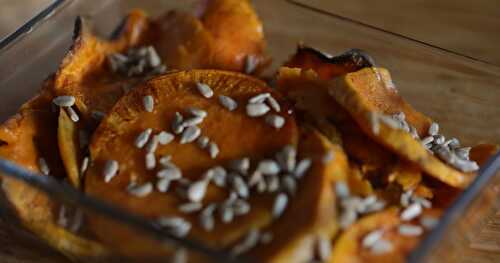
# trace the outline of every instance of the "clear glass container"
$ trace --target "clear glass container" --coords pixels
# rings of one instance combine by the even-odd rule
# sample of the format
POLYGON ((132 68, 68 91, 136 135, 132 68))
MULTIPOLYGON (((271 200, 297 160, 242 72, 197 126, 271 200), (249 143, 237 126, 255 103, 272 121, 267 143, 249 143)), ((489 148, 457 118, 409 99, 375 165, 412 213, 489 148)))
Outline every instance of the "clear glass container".
MULTIPOLYGON (((332 16, 322 10, 312 9, 286 0, 254 0, 254 4, 263 23, 268 44, 268 52, 274 58, 270 74, 290 56, 294 53, 298 43, 304 43, 335 55, 351 48, 363 49, 373 56, 377 65, 390 69, 394 81, 403 97, 416 108, 440 123, 444 134, 459 138, 466 146, 482 142, 500 144, 500 68, 483 62, 441 50, 391 34, 332 16)), ((192 9, 194 1, 86 0, 58 0, 0 44, 0 101, 2 105, 0 112, 1 121, 15 113, 19 106, 33 95, 47 76, 55 71, 71 44, 75 17, 81 15, 91 17, 95 27, 101 35, 108 36, 131 8, 138 7, 144 9, 153 17, 173 8, 192 9)), ((500 156, 496 156, 481 171, 475 182, 464 192, 447 212, 437 228, 433 230, 411 255, 409 262, 472 262, 483 255, 486 261, 500 252, 500 238, 488 236, 492 224, 498 224, 500 207, 500 156)), ((153 229, 145 228, 140 219, 134 217, 124 220, 120 211, 111 214, 89 208, 88 200, 77 198, 69 201, 70 205, 78 207, 95 217, 102 217, 120 227, 136 232, 146 240, 165 239, 162 235, 155 237, 153 229)), ((201 257, 211 256, 214 262, 231 259, 221 252, 208 250, 188 240, 171 241, 163 246, 166 250, 184 247, 200 251, 201 257)))

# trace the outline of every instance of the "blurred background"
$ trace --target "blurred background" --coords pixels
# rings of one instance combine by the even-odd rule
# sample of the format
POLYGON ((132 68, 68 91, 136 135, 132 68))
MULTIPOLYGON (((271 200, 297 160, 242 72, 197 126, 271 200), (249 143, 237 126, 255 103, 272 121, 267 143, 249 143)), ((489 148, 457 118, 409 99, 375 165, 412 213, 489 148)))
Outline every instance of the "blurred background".
MULTIPOLYGON (((325 10, 336 14, 390 31, 437 46, 496 64, 500 66, 500 4, 495 0, 402 0, 398 1, 390 0, 369 1, 365 0, 294 0, 294 1, 325 10)), ((54 0, 0 0, 0 40, 20 26, 54 0)), ((272 2, 282 0, 270 0, 269 8, 273 6, 272 2)))

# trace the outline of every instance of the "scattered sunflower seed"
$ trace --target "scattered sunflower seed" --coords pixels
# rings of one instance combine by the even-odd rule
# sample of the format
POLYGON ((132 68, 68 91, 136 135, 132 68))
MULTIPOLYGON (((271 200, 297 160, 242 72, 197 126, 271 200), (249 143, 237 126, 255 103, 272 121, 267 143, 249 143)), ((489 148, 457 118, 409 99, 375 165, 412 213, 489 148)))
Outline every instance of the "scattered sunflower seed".
POLYGON ((166 145, 173 141, 174 139, 174 135, 170 133, 165 131, 161 131, 157 136, 158 136, 158 140, 161 145, 166 145))
POLYGON ((221 207, 219 211, 220 217, 222 222, 227 224, 228 223, 232 222, 232 221, 234 217, 234 212, 231 206, 225 205, 221 207))
POLYGON ((311 159, 307 158, 306 159, 302 159, 297 165, 295 169, 294 174, 296 177, 297 178, 302 178, 305 174, 312 164, 312 163, 311 159))
POLYGON ((153 96, 149 95, 143 97, 143 106, 145 111, 149 112, 153 112, 154 108, 154 101, 153 96))
POLYGON ((114 160, 108 160, 104 165, 103 174, 104 180, 106 183, 110 182, 113 177, 116 176, 117 172, 118 172, 119 166, 118 162, 114 160))
POLYGON ((89 161, 90 160, 88 156, 87 156, 83 158, 80 168, 80 177, 84 176, 83 175, 86 171, 88 169, 89 161))
POLYGON ((250 167, 250 159, 247 157, 244 158, 233 160, 229 163, 229 167, 233 170, 242 174, 246 174, 248 170, 250 167))
POLYGON ((318 257, 322 262, 326 262, 330 256, 331 255, 332 247, 331 240, 328 238, 322 237, 318 237, 316 244, 316 248, 318 257))
POLYGON ((422 144, 425 145, 432 143, 434 141, 434 137, 432 136, 428 136, 424 138, 421 141, 422 144))
POLYGON ((74 105, 76 100, 74 96, 57 96, 59 97, 55 97, 52 101, 56 106, 63 107, 70 107, 74 105))
POLYGON ((187 196, 190 201, 194 202, 198 202, 202 201, 205 195, 207 187, 207 181, 203 180, 202 180, 194 182, 190 185, 187 192, 187 196))
POLYGON ((148 47, 147 48, 147 59, 149 66, 153 68, 157 67, 161 65, 161 60, 154 47, 150 46, 148 47))
POLYGON ((182 178, 182 175, 181 170, 176 167, 168 167, 166 168, 161 170, 157 173, 157 177, 160 178, 165 178, 171 180, 178 180, 182 178))
POLYGON ((422 227, 414 225, 404 224, 403 224, 399 226, 398 231, 400 235, 407 236, 418 236, 422 234, 423 232, 423 231, 422 227))
POLYGON ((146 152, 149 153, 154 153, 156 151, 159 144, 159 137, 158 135, 154 135, 149 142, 146 147, 146 152))
POLYGON ((212 159, 215 159, 219 153, 219 149, 217 144, 214 142, 210 142, 208 146, 208 148, 209 154, 212 159))
POLYGON ((221 105, 230 111, 234 111, 237 107, 238 106, 237 102, 233 99, 227 96, 221 95, 219 95, 219 101, 221 105))
POLYGON ((145 156, 145 166, 147 170, 153 170, 156 166, 156 158, 154 154, 155 153, 147 153, 145 156))
POLYGON ((413 202, 419 203, 422 207, 427 208, 432 208, 432 202, 427 199, 420 197, 416 196, 412 196, 412 198, 411 198, 413 202))
POLYGON ((203 117, 195 116, 184 120, 182 124, 182 126, 186 128, 187 127, 194 126, 202 123, 204 119, 203 117))
POLYGON ((266 100, 269 105, 274 111, 279 112, 281 111, 281 108, 279 103, 278 103, 276 99, 271 96, 270 96, 266 98, 266 100))
POLYGON ((147 183, 140 185, 133 185, 127 189, 130 194, 137 197, 141 198, 146 196, 150 194, 153 190, 153 186, 151 182, 147 182, 147 183))
POLYGON ((205 231, 211 231, 214 229, 215 223, 214 216, 213 216, 215 209, 216 211, 217 205, 213 203, 204 208, 200 214, 200 223, 202 227, 205 231))
POLYGON ((285 119, 282 116, 274 114, 270 114, 265 116, 265 122, 270 126, 274 128, 279 129, 283 127, 285 123, 285 119))
POLYGON ((378 135, 380 131, 380 121, 378 117, 379 114, 375 112, 369 112, 368 117, 370 121, 372 133, 376 135, 378 135))
POLYGON ((171 180, 167 178, 161 178, 157 181, 156 185, 156 189, 160 192, 163 193, 167 192, 170 186, 172 180, 171 180))
POLYGON ((184 130, 184 126, 182 124, 183 120, 183 116, 178 112, 176 112, 174 118, 174 119, 171 124, 171 128, 173 133, 176 134, 181 134, 183 131, 184 130))
POLYGON ((405 207, 409 206, 411 198, 412 194, 413 196, 413 191, 409 190, 402 193, 400 197, 400 202, 401 206, 405 207))
POLYGON ((135 140, 135 143, 134 143, 137 148, 143 148, 149 140, 150 137, 152 133, 152 130, 153 129, 149 128, 145 130, 138 135, 135 140))
POLYGON ((441 145, 441 144, 445 143, 445 139, 446 140, 444 136, 442 135, 435 135, 433 136, 434 138, 434 143, 437 144, 441 145))
POLYGON ((286 208, 288 204, 288 197, 287 195, 283 193, 279 193, 276 197, 273 205, 272 214, 273 218, 278 218, 282 215, 286 208))
POLYGON ((247 55, 245 58, 244 70, 245 74, 252 74, 255 70, 258 64, 258 59, 253 55, 247 55))
POLYGON ((78 122, 79 121, 79 117, 75 110, 71 107, 65 107, 66 110, 69 115, 70 119, 74 122, 78 122))
POLYGON ((280 168, 280 167, 276 161, 270 159, 267 159, 260 161, 257 168, 258 171, 265 175, 275 175, 279 173, 281 169, 280 168))
POLYGON ((165 155, 167 156, 164 156, 159 159, 159 163, 163 166, 168 168, 173 167, 175 167, 171 161, 171 158, 173 158, 169 155, 165 155))
POLYGON ((434 136, 432 135, 437 135, 439 131, 439 124, 434 122, 429 126, 428 133, 429 135, 434 136))
POLYGON ((404 210, 403 210, 400 216, 400 218, 404 221, 409 221, 419 216, 422 212, 422 207, 420 203, 414 203, 410 205, 404 210))
POLYGON ((429 216, 423 216, 420 220, 421 225, 425 228, 429 230, 434 229, 432 228, 436 227, 439 222, 439 221, 437 218, 429 216))
POLYGON ((204 149, 208 146, 209 142, 210 142, 208 137, 204 136, 200 136, 199 138, 198 136, 197 142, 196 140, 198 146, 202 149, 204 149))
POLYGON ((266 177, 267 190, 270 194, 271 193, 278 191, 280 187, 280 181, 277 175, 270 175, 266 177))
POLYGON ((266 104, 260 103, 249 103, 248 105, 247 103, 246 109, 247 115, 251 117, 257 117, 265 115, 270 109, 266 104))
POLYGON ((211 98, 212 97, 214 93, 212 89, 206 84, 198 82, 196 85, 197 89, 203 97, 207 98, 211 98))
POLYGON ((276 158, 282 169, 288 172, 293 172, 295 168, 296 162, 296 151, 295 147, 291 145, 287 145, 281 151, 276 154, 276 158))
POLYGON ((267 98, 271 96, 271 94, 269 93, 261 93, 249 99, 248 103, 254 104, 259 103, 263 103, 267 98))
POLYGON ((237 217, 238 216, 244 215, 250 212, 251 207, 249 203, 242 199, 238 199, 234 201, 233 206, 234 213, 237 217))
POLYGON ((345 229, 355 222, 357 219, 357 214, 355 210, 353 209, 349 209, 344 211, 343 211, 339 219, 339 224, 342 229, 345 229))
POLYGON ((252 228, 240 243, 234 246, 231 252, 235 255, 239 255, 248 251, 257 245, 259 241, 260 237, 260 233, 258 229, 252 228))
POLYGON ((178 237, 185 237, 189 232, 191 228, 191 224, 189 222, 184 219, 180 217, 161 217, 157 220, 157 224, 161 227, 164 228, 168 231, 174 235, 178 237))
POLYGON ((183 132, 181 136, 180 143, 183 144, 190 143, 194 141, 200 136, 201 132, 200 128, 196 126, 189 126, 191 127, 187 127, 183 132))
POLYGON ((374 246, 376 242, 380 240, 382 237, 384 233, 383 230, 379 229, 368 233, 367 236, 366 234, 362 240, 362 246, 365 248, 370 248, 374 246))
POLYGON ((456 155, 460 158, 465 160, 469 160, 469 158, 471 147, 463 147, 461 148, 457 148, 455 151, 456 155))
POLYGON ((249 190, 245 182, 239 175, 234 175, 236 176, 232 177, 232 184, 234 189, 239 196, 243 198, 248 198, 249 194, 249 190))
POLYGON ((264 180, 264 179, 262 175, 263 174, 258 171, 255 171, 249 175, 248 184, 249 187, 251 188, 257 185, 258 185, 259 182, 264 180))
POLYGON ((192 115, 195 116, 199 117, 204 118, 207 116, 207 112, 204 110, 203 110, 195 107, 191 107, 187 109, 187 112, 192 115))
POLYGON ((211 169, 213 172, 213 177, 212 179, 215 185, 219 187, 225 187, 226 183, 226 177, 227 173, 225 169, 221 166, 217 166, 211 169))
POLYGON ((197 202, 189 202, 191 203, 186 203, 182 204, 178 207, 179 211, 180 211, 183 213, 187 213, 187 214, 196 212, 201 210, 202 208, 202 204, 197 202))
POLYGON ((335 190, 337 197, 338 197, 342 199, 349 197, 350 193, 350 191, 348 186, 345 181, 340 181, 335 183, 335 190))
POLYGON ((297 183, 295 179, 292 175, 288 175, 281 178, 281 185, 284 191, 285 191, 291 195, 292 196, 296 193, 297 189, 297 183))
POLYGON ((41 157, 38 160, 38 164, 40 171, 43 175, 49 175, 50 171, 50 169, 45 159, 41 157))
POLYGON ((374 254, 378 255, 387 253, 393 250, 393 246, 391 242, 387 240, 383 239, 381 239, 375 243, 371 248, 370 251, 374 254))

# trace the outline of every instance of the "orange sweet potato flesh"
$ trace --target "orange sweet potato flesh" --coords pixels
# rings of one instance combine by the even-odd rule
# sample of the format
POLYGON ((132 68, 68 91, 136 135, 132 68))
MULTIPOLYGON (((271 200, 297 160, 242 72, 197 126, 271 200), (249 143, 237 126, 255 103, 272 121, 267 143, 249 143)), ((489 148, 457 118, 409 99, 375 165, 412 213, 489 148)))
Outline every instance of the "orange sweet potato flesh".
MULTIPOLYGON (((420 240, 423 236, 403 236, 398 233, 398 226, 403 223, 400 219, 398 210, 394 208, 389 209, 364 217, 358 221, 339 236, 332 251, 332 254, 328 262, 343 262, 347 263, 370 262, 405 262, 407 256, 420 240), (366 235, 371 232, 379 229, 384 230, 383 239, 392 243, 393 247, 392 251, 378 255, 373 253, 368 249, 362 247, 361 242, 366 235)), ((441 214, 441 210, 425 210, 424 215, 432 216, 437 218, 441 214)), ((418 220, 414 220, 413 224, 418 224, 418 220)))
POLYGON ((60 155, 66 171, 67 177, 70 183, 77 188, 81 187, 80 186, 80 179, 79 164, 81 160, 79 143, 78 140, 78 128, 76 123, 72 121, 65 111, 64 109, 60 109, 58 120, 58 124, 57 137, 59 150, 61 154, 60 155))
POLYGON ((479 166, 481 166, 486 163, 489 159, 490 158, 500 151, 500 147, 499 145, 487 144, 479 144, 471 148, 470 155, 470 159, 477 162, 479 166))
POLYGON ((473 173, 463 173, 449 166, 427 151, 420 142, 412 138, 410 134, 402 130, 393 128, 382 121, 377 121, 377 114, 384 114, 388 115, 402 112, 406 114, 408 123, 416 128, 419 134, 424 134, 430 123, 430 119, 416 111, 410 106, 398 95, 387 70, 380 68, 366 68, 359 71, 347 74, 334 80, 330 83, 329 92, 343 108, 347 110, 365 133, 376 141, 407 160, 416 164, 425 172, 431 176, 454 187, 465 188, 474 177, 473 173), (374 128, 378 122, 379 129, 374 128))
MULTIPOLYGON (((40 173, 38 162, 39 158, 45 158, 50 169, 50 176, 63 178, 65 175, 57 146, 57 113, 51 111, 51 100, 52 96, 46 87, 52 85, 50 78, 40 94, 22 106, 20 111, 0 126, 0 139, 3 143, 0 147, 0 157, 11 161, 31 171, 40 173)), ((84 258, 89 259, 105 257, 109 252, 97 243, 78 236, 61 227, 56 224, 57 216, 57 205, 44 193, 22 182, 2 176, 2 189, 14 212, 23 226, 44 240, 50 245, 69 257, 74 258, 84 258)))
MULTIPOLYGON (((287 113, 289 107, 282 97, 258 79, 232 72, 209 70, 193 70, 167 74, 149 81, 131 91, 119 101, 95 132, 90 147, 91 156, 93 163, 85 175, 85 192, 153 220, 160 216, 185 216, 176 208, 186 200, 180 198, 173 190, 167 193, 154 192, 144 198, 136 198, 127 193, 126 189, 133 175, 139 184, 156 178, 154 171, 147 171, 144 164, 144 152, 136 148, 133 143, 137 135, 147 128, 152 128, 156 133, 162 130, 170 131, 170 125, 176 112, 185 113, 186 107, 197 107, 206 110, 208 115, 199 126, 203 134, 219 145, 220 152, 216 159, 211 159, 206 150, 201 149, 194 143, 180 145, 178 138, 166 146, 160 146, 156 152, 157 156, 172 155, 172 160, 183 172, 183 177, 194 180, 199 179, 206 170, 234 159, 247 156, 254 160, 259 160, 267 156, 271 156, 287 144, 297 145, 298 133, 293 116, 287 113), (248 99, 263 92, 271 92, 281 105, 282 109, 279 114, 285 118, 285 125, 278 130, 267 125, 262 118, 251 118, 246 115, 245 106, 248 99), (104 162, 113 157, 120 165, 120 172, 108 183, 103 182, 102 171, 104 162), (236 110, 230 111, 221 106, 217 99, 218 95, 226 95, 232 97, 239 105, 236 110), (209 99, 202 97, 195 87, 196 82, 205 83, 213 89, 215 95, 209 99), (142 99, 146 95, 153 95, 155 103, 154 112, 150 113, 144 111, 142 99)), ((199 227, 197 215, 189 215, 185 218, 192 222, 193 227, 188 237, 201 241, 214 248, 223 248, 236 241, 252 227, 260 227, 270 224, 273 195, 262 195, 250 199, 252 210, 250 214, 240 217, 231 224, 216 224, 214 231, 208 232, 199 227)), ((135 242, 131 232, 117 231, 111 223, 92 218, 91 227, 103 242, 121 248, 127 253, 135 255, 155 253, 154 249, 140 242, 135 242), (126 243, 120 241, 125 239, 130 241, 126 243)), ((219 201, 226 199, 226 191, 211 185, 208 189, 204 202, 219 201)))
POLYGON ((290 205, 281 218, 264 231, 270 231, 274 237, 271 243, 255 247, 249 254, 258 262, 305 262, 313 257, 315 243, 319 236, 333 236, 339 228, 336 221, 335 196, 333 186, 335 181, 345 181, 349 171, 347 157, 340 146, 330 143, 328 139, 315 130, 304 129, 301 134, 298 150, 302 158, 310 158, 314 161, 306 176, 300 181, 297 194, 292 197, 290 205), (335 158, 327 162, 323 162, 323 158, 330 150, 335 158))

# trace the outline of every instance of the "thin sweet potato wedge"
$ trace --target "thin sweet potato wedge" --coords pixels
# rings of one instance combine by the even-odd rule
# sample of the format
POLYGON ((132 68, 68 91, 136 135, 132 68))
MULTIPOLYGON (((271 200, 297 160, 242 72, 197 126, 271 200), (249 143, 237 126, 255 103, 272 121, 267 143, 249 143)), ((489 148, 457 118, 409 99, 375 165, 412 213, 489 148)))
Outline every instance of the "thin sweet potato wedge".
POLYGON ((299 153, 305 158, 311 158, 313 162, 311 168, 300 183, 297 194, 291 197, 291 205, 281 218, 265 229, 273 234, 272 242, 255 247, 250 253, 258 262, 306 262, 314 257, 315 246, 320 236, 326 237, 333 236, 338 229, 336 218, 334 182, 346 180, 349 171, 347 157, 340 146, 331 143, 317 131, 308 129, 303 131, 299 143, 299 153), (325 161, 325 156, 333 153, 333 158, 325 161))
MULTIPOLYGON (((288 113, 289 107, 282 97, 259 80, 248 76, 232 72, 209 70, 194 70, 170 73, 153 79, 131 91, 119 101, 95 132, 90 147, 92 163, 85 175, 85 192, 152 220, 156 220, 163 216, 180 216, 191 222, 192 227, 188 237, 202 242, 214 248, 225 248, 239 239, 253 227, 259 228, 268 225, 271 221, 271 208, 274 195, 266 194, 248 198, 252 208, 250 213, 239 218, 232 223, 224 224, 217 222, 213 231, 207 231, 200 226, 197 214, 183 214, 177 207, 189 201, 179 196, 173 189, 163 193, 155 190, 143 198, 134 196, 127 190, 131 183, 139 185, 151 183, 154 187, 157 182, 156 173, 162 170, 161 158, 170 154, 172 163, 182 171, 182 177, 192 182, 200 180, 208 169, 218 165, 224 165, 231 160, 247 157, 253 162, 273 155, 286 145, 296 145, 298 140, 298 132, 293 116, 288 113), (138 136, 148 128, 152 129, 152 137, 163 131, 174 133, 171 127, 177 112, 186 118, 191 117, 187 111, 191 106, 207 111, 206 117, 197 125, 201 130, 201 134, 217 145, 220 153, 211 156, 209 148, 202 148, 195 143, 181 143, 179 139, 185 135, 176 135, 174 140, 164 145, 159 145, 155 152, 157 161, 155 168, 148 170, 145 164, 146 149, 139 149, 133 144, 138 136), (264 119, 247 116, 245 108, 247 102, 252 96, 269 92, 281 106, 280 112, 273 113, 284 118, 285 124, 279 129, 270 126, 264 119), (103 174, 104 165, 114 159, 118 165, 118 173, 105 181, 103 174), (230 96, 237 103, 237 107, 231 111, 220 103, 220 95, 230 96), (213 97, 205 98, 196 88, 201 83, 208 85, 213 92, 213 97), (152 96, 154 107, 151 113, 145 110, 143 102, 145 96, 152 96)), ((136 242, 131 232, 117 231, 115 227, 97 219, 92 219, 91 226, 102 241, 120 248, 126 253, 136 255, 155 253, 154 248, 141 242, 136 242), (130 242, 124 243, 124 238, 130 242)), ((203 203, 220 202, 230 193, 209 183, 203 203)), ((173 182, 173 188, 181 187, 181 182, 173 182)))
POLYGON ((353 73, 349 73, 334 80, 329 87, 329 92, 343 108, 347 110, 366 134, 395 153, 408 160, 419 165, 424 172, 454 187, 463 188, 467 186, 474 177, 474 173, 463 173, 448 165, 430 153, 420 142, 413 138, 411 134, 388 123, 379 115, 389 115, 404 112, 410 125, 416 128, 420 136, 425 134, 430 124, 430 119, 413 109, 398 95, 387 70, 380 68, 367 68, 353 73))
MULTIPOLYGON (((63 178, 65 174, 57 146, 57 113, 51 111, 51 94, 45 87, 39 95, 21 107, 19 112, 0 126, 0 157, 14 162, 33 172, 44 173, 48 176, 63 178), (46 169, 44 163, 46 163, 48 169, 46 169)), ((109 252, 99 244, 76 235, 57 224, 57 205, 47 195, 24 183, 10 178, 2 176, 2 189, 14 213, 19 219, 21 224, 56 249, 71 258, 80 258, 93 259, 105 257, 109 252)))
POLYGON ((59 113, 58 124, 57 137, 59 150, 61 154, 60 155, 66 171, 67 177, 70 183, 77 188, 81 187, 80 186, 80 179, 79 164, 81 160, 79 143, 78 140, 78 135, 77 124, 70 119, 65 110, 61 108, 59 113))
POLYGON ((470 153, 470 159, 475 161, 480 165, 481 165, 485 164, 488 160, 490 158, 500 151, 500 147, 499 145, 487 144, 480 144, 471 148, 470 153))

